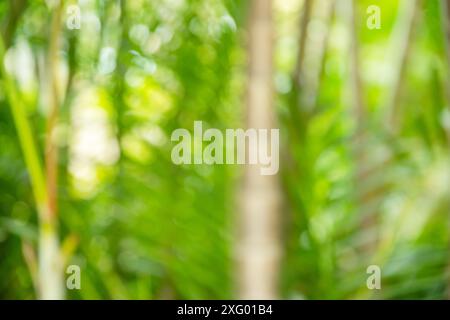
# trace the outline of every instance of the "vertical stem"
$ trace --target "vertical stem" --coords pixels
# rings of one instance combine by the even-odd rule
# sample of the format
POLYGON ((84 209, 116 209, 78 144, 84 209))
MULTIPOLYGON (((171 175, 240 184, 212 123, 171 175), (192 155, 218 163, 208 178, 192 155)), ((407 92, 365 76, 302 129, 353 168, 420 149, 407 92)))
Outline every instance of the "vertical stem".
MULTIPOLYGON (((354 151, 353 149, 355 164, 355 184, 360 184, 363 173, 362 165, 364 162, 364 140, 365 136, 366 114, 367 111, 364 99, 363 86, 360 71, 360 64, 357 20, 355 14, 356 4, 355 0, 348 0, 348 14, 350 34, 350 50, 349 57, 350 71, 351 95, 353 106, 353 111, 356 121, 356 129, 354 139, 354 151)), ((362 195, 358 194, 358 201, 360 205, 363 203, 362 195)))
MULTIPOLYGON (((238 251, 238 294, 241 299, 273 299, 278 297, 278 277, 281 252, 279 234, 279 187, 276 175, 264 176, 260 174, 260 165, 247 165, 245 169, 241 206, 241 214, 239 218, 238 251)), ((270 130, 274 123, 272 71, 273 65, 272 0, 252 0, 250 13, 248 58, 249 62, 249 72, 247 100, 247 127, 252 128, 266 128, 270 130)))
POLYGON ((400 99, 404 75, 409 54, 411 47, 413 33, 418 17, 420 0, 406 0, 400 11, 402 14, 394 32, 393 44, 395 45, 395 50, 398 54, 395 58, 395 74, 391 94, 388 101, 387 111, 389 116, 388 119, 388 129, 394 133, 398 131, 400 124, 400 99))
POLYGON ((5 91, 9 104, 18 135, 20 144, 23 154, 25 163, 29 173, 33 192, 40 218, 43 218, 46 214, 47 196, 45 180, 38 152, 30 124, 27 118, 25 106, 19 96, 13 80, 6 71, 4 67, 4 61, 5 49, 3 40, 0 36, 0 73, 5 91))
MULTIPOLYGON (((353 143, 353 154, 355 171, 354 176, 354 180, 357 210, 361 216, 361 228, 367 231, 377 226, 377 219, 373 211, 366 212, 365 208, 369 207, 371 195, 371 191, 363 189, 367 176, 367 151, 366 147, 367 143, 367 136, 368 114, 366 102, 364 96, 364 88, 361 76, 358 33, 358 29, 356 15, 356 0, 348 0, 348 15, 351 41, 349 59, 350 57, 350 77, 353 107, 353 112, 356 119, 356 125, 353 143)), ((377 240, 375 239, 360 249, 371 252, 375 249, 377 240)))
POLYGON ((58 299, 63 297, 62 276, 60 265, 59 253, 54 225, 50 211, 46 180, 44 174, 29 120, 28 120, 25 106, 20 98, 19 94, 13 80, 6 71, 3 64, 5 51, 3 41, 0 37, 0 73, 11 110, 25 162, 29 174, 38 213, 39 229, 39 247, 38 294, 39 298, 48 299, 58 299))
POLYGON ((318 99, 320 94, 320 88, 322 79, 323 79, 327 54, 329 39, 331 34, 332 28, 335 12, 336 0, 325 0, 329 1, 325 18, 325 24, 327 27, 327 29, 324 36, 323 35, 320 51, 320 57, 319 61, 320 61, 319 67, 316 74, 315 82, 313 85, 313 97, 311 103, 312 112, 317 108, 318 99))
MULTIPOLYGON (((450 114, 450 0, 440 0, 441 6, 441 22, 442 30, 444 38, 444 46, 446 62, 445 85, 445 89, 447 108, 450 114)), ((450 130, 447 126, 446 131, 448 150, 450 153, 450 130)), ((449 215, 447 223, 448 225, 448 230, 450 230, 450 201, 448 204, 449 215)), ((450 281, 447 285, 447 299, 450 299, 450 281)), ((450 273, 450 259, 447 264, 447 269, 450 273)), ((448 245, 450 249, 450 231, 448 237, 448 245)), ((450 176, 450 167, 448 167, 448 173, 450 176)))
POLYGON ((18 21, 28 5, 27 0, 9 0, 9 14, 5 17, 4 21, 4 27, 2 31, 4 44, 7 49, 11 44, 18 21))
POLYGON ((59 76, 58 71, 61 25, 63 4, 63 0, 60 0, 56 5, 53 11, 48 58, 48 65, 50 84, 50 108, 47 122, 47 126, 45 146, 45 161, 47 180, 48 204, 48 215, 41 221, 39 239, 39 294, 41 299, 64 299, 63 268, 58 236, 57 200, 58 194, 57 188, 58 184, 57 178, 58 174, 58 147, 55 138, 55 130, 57 126, 60 102, 59 76))
MULTIPOLYGON (((450 0, 440 0, 441 6, 441 26, 444 39, 443 38, 445 54, 447 69, 445 82, 445 92, 447 100, 447 107, 450 112, 450 0)), ((449 132, 449 130, 446 131, 449 132)))
POLYGON ((363 131, 365 123, 366 113, 366 108, 363 96, 364 96, 362 82, 360 74, 360 66, 359 47, 357 21, 356 22, 355 10, 356 4, 354 0, 349 0, 350 5, 348 7, 348 11, 350 27, 350 38, 351 42, 350 47, 350 71, 351 83, 352 99, 354 111, 356 117, 357 131, 357 135, 361 135, 363 131))
POLYGON ((57 186, 58 164, 58 148, 55 139, 55 131, 57 124, 59 113, 60 100, 59 93, 59 78, 58 71, 59 55, 61 26, 62 0, 54 10, 51 28, 51 35, 48 56, 48 65, 50 84, 50 105, 47 123, 45 150, 47 181, 47 188, 49 195, 50 219, 56 219, 57 211, 57 186))
POLYGON ((294 84, 298 91, 301 87, 302 81, 302 70, 306 47, 307 33, 307 28, 311 17, 312 5, 312 0, 305 0, 303 6, 303 12, 302 17, 300 20, 300 30, 298 44, 299 42, 299 47, 297 57, 297 63, 294 72, 294 84))

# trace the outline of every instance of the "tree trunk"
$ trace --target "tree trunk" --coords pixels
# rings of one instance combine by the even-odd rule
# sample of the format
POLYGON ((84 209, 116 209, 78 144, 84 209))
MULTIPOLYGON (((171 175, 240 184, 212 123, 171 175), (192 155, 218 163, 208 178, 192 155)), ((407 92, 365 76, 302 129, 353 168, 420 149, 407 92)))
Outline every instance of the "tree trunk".
MULTIPOLYGON (((278 297, 278 282, 280 258, 281 254, 279 234, 279 223, 280 219, 279 206, 279 187, 277 175, 260 175, 261 165, 246 165, 240 201, 240 215, 238 221, 237 257, 238 261, 238 294, 240 299, 273 299, 278 297)), ((247 99, 247 128, 273 128, 275 117, 273 106, 272 66, 273 62, 272 5, 272 0, 252 0, 250 13, 248 47, 249 73, 247 99)))

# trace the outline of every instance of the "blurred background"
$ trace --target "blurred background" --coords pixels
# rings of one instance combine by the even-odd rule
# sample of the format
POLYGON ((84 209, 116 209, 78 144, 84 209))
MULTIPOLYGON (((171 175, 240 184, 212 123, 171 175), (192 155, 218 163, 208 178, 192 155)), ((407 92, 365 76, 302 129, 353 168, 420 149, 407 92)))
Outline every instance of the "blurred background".
POLYGON ((260 0, 77 0, 2 0, 0 4, 0 299, 66 298, 71 299, 229 299, 253 297, 296 299, 446 299, 450 297, 450 210, 449 13, 447 0, 260 0), (280 172, 276 178, 261 183, 262 194, 254 191, 257 181, 245 166, 234 165, 174 165, 171 160, 171 132, 177 128, 193 129, 193 121, 202 120, 205 126, 218 129, 247 127, 253 114, 274 114, 273 127, 280 128, 280 172), (72 264, 80 267, 81 289, 66 289, 66 267, 72 264), (370 290, 366 284, 370 264, 381 267, 381 290, 370 290), (265 93, 264 109, 258 109, 256 95, 265 93), (265 223, 257 231, 258 213, 260 207, 265 223), (265 83, 263 93, 251 88, 253 83, 265 83), (265 192, 276 195, 275 206, 265 192))

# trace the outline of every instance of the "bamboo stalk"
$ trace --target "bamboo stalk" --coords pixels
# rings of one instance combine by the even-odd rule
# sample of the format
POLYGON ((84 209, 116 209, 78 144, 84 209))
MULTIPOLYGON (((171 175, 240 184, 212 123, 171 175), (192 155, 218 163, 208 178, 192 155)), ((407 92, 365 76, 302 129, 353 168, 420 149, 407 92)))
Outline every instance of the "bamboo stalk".
MULTIPOLYGON (((26 108, 20 97, 14 81, 6 71, 3 63, 6 50, 3 39, 0 39, 0 75, 2 79, 18 135, 26 166, 29 172, 32 189, 36 204, 38 214, 39 230, 39 250, 37 279, 38 295, 39 299, 62 299, 64 295, 64 289, 61 257, 57 233, 55 180, 56 176, 55 171, 49 175, 53 178, 49 181, 46 177, 41 163, 37 146, 34 140, 31 125, 26 114, 26 108), (48 193, 51 186, 53 194, 48 193)), ((56 116, 54 110, 49 127, 53 129, 47 132, 46 165, 48 174, 48 168, 58 161, 54 149, 49 153, 48 141, 53 132, 56 116)), ((52 30, 50 59, 56 65, 57 61, 53 60, 57 54, 59 33, 52 30)), ((60 26, 63 4, 61 0, 56 9, 52 29, 60 26)), ((51 67, 53 91, 57 90, 56 70, 51 67)), ((53 106, 57 105, 57 100, 53 100, 53 106)))
POLYGON ((49 211, 48 216, 40 228, 39 253, 39 294, 41 299, 63 299, 65 295, 64 291, 63 268, 63 264, 58 235, 57 199, 58 195, 57 188, 58 183, 57 179, 58 173, 58 148, 55 138, 55 130, 57 126, 60 103, 59 91, 59 76, 58 71, 60 40, 63 4, 63 0, 61 0, 54 6, 51 27, 50 41, 48 55, 48 67, 50 83, 50 107, 47 124, 45 147, 45 163, 47 180, 48 204, 49 211))
POLYGON ((29 173, 33 193, 40 218, 44 218, 47 214, 48 209, 46 208, 47 202, 47 196, 45 180, 41 164, 31 128, 31 126, 28 120, 23 102, 19 97, 14 81, 6 71, 4 65, 5 49, 3 39, 0 37, 0 73, 7 98, 8 99, 14 122, 17 131, 20 144, 23 154, 25 163, 29 173))
MULTIPOLYGON (((48 223, 50 214, 48 195, 46 187, 46 183, 41 163, 29 120, 28 120, 23 102, 20 98, 13 80, 6 71, 3 64, 5 49, 3 43, 3 39, 0 39, 0 59, 2 62, 0 68, 0 72, 3 82, 7 98, 8 99, 14 122, 27 169, 30 176, 30 180, 38 214, 39 228, 39 236, 40 254, 47 246, 42 243, 54 243, 54 240, 47 240, 54 238, 52 230, 48 223)), ((46 276, 41 263, 39 263, 38 280, 38 286, 39 290, 38 294, 41 298, 42 287, 46 287, 47 283, 41 281, 41 274, 46 276)), ((39 260, 42 260, 41 255, 39 260)), ((45 256, 49 256, 47 253, 45 256)))

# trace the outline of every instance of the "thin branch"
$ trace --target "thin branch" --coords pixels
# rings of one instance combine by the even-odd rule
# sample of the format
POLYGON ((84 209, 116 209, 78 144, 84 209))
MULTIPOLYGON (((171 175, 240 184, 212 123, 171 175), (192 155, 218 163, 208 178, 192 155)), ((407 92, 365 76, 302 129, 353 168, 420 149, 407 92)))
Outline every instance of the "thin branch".
POLYGON ((7 48, 11 45, 14 34, 16 30, 17 25, 20 18, 26 9, 28 4, 26 0, 9 0, 9 13, 6 17, 2 34, 5 47, 7 48))
POLYGON ((319 62, 320 60, 319 68, 317 71, 316 82, 313 89, 314 91, 311 105, 312 111, 317 108, 317 104, 320 93, 321 82, 323 78, 324 74, 325 66, 327 55, 327 50, 333 22, 335 14, 336 0, 326 0, 331 2, 328 5, 325 24, 327 25, 327 30, 322 40, 321 47, 320 55, 319 62))
POLYGON ((47 124, 45 151, 47 182, 47 188, 49 195, 50 218, 55 220, 57 213, 57 186, 58 164, 58 147, 55 138, 55 130, 57 125, 60 105, 61 101, 59 83, 59 76, 58 72, 61 25, 63 2, 61 0, 54 10, 51 28, 51 33, 48 57, 50 80, 50 88, 51 92, 50 99, 50 109, 47 124))
MULTIPOLYGON (((350 26, 350 52, 349 57, 350 61, 350 76, 353 106, 353 110, 356 120, 356 130, 353 139, 353 155, 355 167, 354 180, 356 201, 361 221, 360 227, 367 232, 373 229, 377 230, 377 221, 376 216, 372 214, 366 215, 361 215, 372 201, 370 192, 361 188, 364 184, 364 177, 367 153, 367 136, 368 114, 366 102, 364 96, 364 88, 361 76, 357 19, 355 14, 356 8, 356 0, 348 0, 348 15, 350 26)), ((360 250, 371 252, 375 249, 378 238, 377 236, 374 240, 360 250)))
POLYGON ((355 9, 356 5, 355 0, 349 0, 350 4, 348 10, 350 25, 350 38, 351 42, 350 47, 350 70, 351 82, 352 100, 357 123, 357 131, 359 135, 363 132, 365 123, 366 115, 366 105, 364 99, 364 95, 362 82, 360 72, 359 42, 358 40, 357 23, 355 13, 355 9))
POLYGON ((395 52, 399 52, 394 61, 395 73, 394 80, 391 93, 387 104, 388 120, 387 122, 389 130, 394 133, 398 131, 400 125, 401 115, 400 99, 407 62, 410 52, 415 25, 417 24, 419 9, 421 1, 419 0, 405 0, 403 6, 399 12, 401 12, 401 16, 395 30, 392 45, 395 46, 395 52))
POLYGON ((58 70, 60 41, 62 18, 62 12, 64 5, 64 0, 59 0, 53 9, 48 56, 48 65, 50 84, 50 108, 47 123, 45 151, 45 159, 47 179, 48 205, 49 210, 45 221, 40 224, 39 241, 39 297, 42 299, 63 299, 65 294, 63 275, 63 261, 60 249, 57 227, 57 185, 58 163, 58 148, 55 138, 55 129, 57 124, 60 104, 60 100, 59 75, 58 70))
MULTIPOLYGON (((447 101, 446 101, 448 112, 450 112, 450 20, 450 0, 440 0, 441 6, 441 23, 442 31, 444 38, 444 46, 446 61, 446 73, 444 89, 446 96, 447 101)), ((448 148, 450 152, 450 128, 446 126, 446 133, 448 148)), ((446 290, 447 298, 450 299, 450 282, 448 282, 446 290)), ((450 259, 447 264, 447 271, 450 272, 450 259)), ((447 223, 450 230, 450 215, 447 223)), ((449 211, 449 215, 450 213, 450 203, 448 203, 449 211)), ((450 247, 450 236, 448 246, 450 247)), ((449 173, 450 175, 450 168, 448 168, 449 173)))
POLYGON ((443 40, 447 67, 446 77, 445 82, 446 80, 445 90, 447 101, 447 107, 450 112, 450 20, 449 22, 450 16, 450 0, 440 0, 441 6, 441 22, 442 32, 444 36, 443 40))
POLYGON ((302 17, 300 20, 300 30, 298 42, 299 43, 299 47, 297 56, 296 65, 293 76, 295 86, 298 91, 301 88, 302 80, 302 73, 303 63, 305 55, 306 50, 307 30, 310 19, 311 18, 312 6, 313 0, 305 0, 303 7, 303 12, 302 17))
POLYGON ((28 242, 24 240, 22 240, 22 253, 31 276, 32 281, 36 292, 38 292, 39 288, 38 273, 38 266, 36 254, 35 250, 32 245, 28 242))
POLYGON ((26 108, 22 100, 21 100, 14 81, 5 69, 4 64, 5 48, 3 40, 0 36, 0 74, 15 124, 21 148, 24 156, 24 160, 29 173, 33 193, 36 203, 40 220, 46 220, 44 219, 48 214, 48 210, 47 206, 48 202, 48 198, 43 170, 29 120, 26 114, 26 108))

